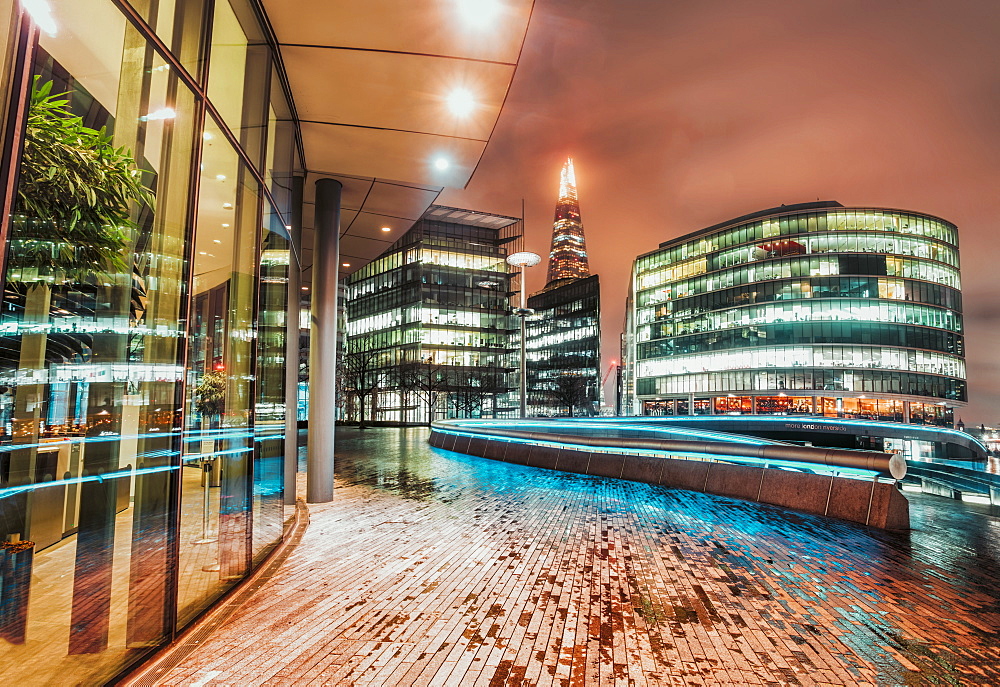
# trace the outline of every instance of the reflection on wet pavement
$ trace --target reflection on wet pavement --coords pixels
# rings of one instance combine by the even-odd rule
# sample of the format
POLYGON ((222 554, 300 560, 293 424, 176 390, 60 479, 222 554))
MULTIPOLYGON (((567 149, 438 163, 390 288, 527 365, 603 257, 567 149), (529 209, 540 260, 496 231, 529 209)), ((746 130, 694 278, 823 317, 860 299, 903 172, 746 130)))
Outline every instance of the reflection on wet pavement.
POLYGON ((910 494, 913 531, 899 534, 692 492, 554 472, 480 459, 427 447, 425 429, 348 429, 339 433, 336 501, 312 508, 312 523, 302 543, 277 576, 219 632, 159 684, 454 684, 458 685, 641 684, 878 684, 1000 684, 1000 521, 979 506, 910 494))

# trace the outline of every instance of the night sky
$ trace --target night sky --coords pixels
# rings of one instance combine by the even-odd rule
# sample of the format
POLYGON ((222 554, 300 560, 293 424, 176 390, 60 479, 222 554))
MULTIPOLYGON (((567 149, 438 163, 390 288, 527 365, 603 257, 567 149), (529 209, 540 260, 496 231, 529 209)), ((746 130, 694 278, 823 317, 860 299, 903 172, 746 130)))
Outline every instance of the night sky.
MULTIPOLYGON (((467 189, 442 193, 441 204, 520 216, 522 197, 526 204, 526 248, 547 257, 561 165, 567 156, 574 156, 591 268, 602 279, 603 369, 617 357, 631 261, 666 240, 736 216, 771 207, 820 199, 856 206, 900 208, 937 215, 959 226, 964 299, 970 406, 957 412, 967 424, 1000 423, 1000 301, 997 288, 1000 254, 996 241, 1000 202, 1000 3, 993 0, 808 0, 804 2, 769 0, 603 1, 537 0, 516 76, 486 154, 467 189)), ((544 286, 545 263, 529 273, 529 292, 544 286)))

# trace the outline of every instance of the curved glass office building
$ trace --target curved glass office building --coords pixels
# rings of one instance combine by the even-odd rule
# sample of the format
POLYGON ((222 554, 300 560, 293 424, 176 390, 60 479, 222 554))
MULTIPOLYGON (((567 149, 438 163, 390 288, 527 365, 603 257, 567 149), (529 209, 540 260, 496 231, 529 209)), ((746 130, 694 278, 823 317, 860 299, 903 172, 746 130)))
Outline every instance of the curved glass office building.
POLYGON ((966 402, 957 227, 944 220, 916 212, 873 208, 848 208, 830 201, 777 207, 737 218, 661 244, 658 250, 641 256, 634 262, 630 300, 627 370, 633 412, 646 415, 699 414, 791 414, 848 417, 950 425, 954 408, 966 402))

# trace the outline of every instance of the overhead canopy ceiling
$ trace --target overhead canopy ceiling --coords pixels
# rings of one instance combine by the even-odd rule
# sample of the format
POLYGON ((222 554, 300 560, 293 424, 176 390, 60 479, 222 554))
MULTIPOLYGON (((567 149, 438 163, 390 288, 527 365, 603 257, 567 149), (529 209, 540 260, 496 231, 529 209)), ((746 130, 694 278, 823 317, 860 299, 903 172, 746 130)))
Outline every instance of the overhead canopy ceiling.
POLYGON ((342 274, 350 274, 381 253, 419 218, 445 187, 465 187, 478 164, 495 125, 514 74, 534 0, 262 0, 280 48, 301 128, 308 172, 303 223, 303 262, 311 264, 313 182, 320 177, 334 177, 344 184, 341 225, 342 274), (454 111, 455 95, 465 95, 466 113, 454 111))

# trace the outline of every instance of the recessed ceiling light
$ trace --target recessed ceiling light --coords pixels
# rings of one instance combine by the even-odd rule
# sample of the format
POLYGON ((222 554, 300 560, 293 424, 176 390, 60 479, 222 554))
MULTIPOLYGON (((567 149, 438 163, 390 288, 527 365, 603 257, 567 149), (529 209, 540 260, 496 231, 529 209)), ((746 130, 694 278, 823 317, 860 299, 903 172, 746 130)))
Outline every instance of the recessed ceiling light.
POLYGON ((306 291, 310 288, 307 286, 303 286, 302 285, 301 290, 306 291))
POLYGON ((348 263, 344 262, 346 263, 342 263, 342 266, 345 267, 350 267, 351 265, 352 264, 348 263))
POLYGON ((438 170, 446 170, 450 165, 449 161, 443 157, 439 157, 434 160, 434 167, 438 170))
POLYGON ((223 203, 223 206, 221 206, 225 209, 231 209, 233 208, 233 204, 231 203, 223 203))
POLYGON ((461 117, 465 117, 472 113, 476 104, 471 92, 464 88, 456 88, 448 94, 446 100, 449 110, 455 115, 461 117))
POLYGON ((215 178, 216 178, 216 180, 222 181, 226 180, 227 177, 225 175, 221 174, 217 174, 215 178))
POLYGON ((227 223, 224 223, 220 225, 224 228, 229 228, 231 225, 227 223))
POLYGON ((383 226, 385 227, 381 227, 381 231, 386 232, 390 232, 391 230, 391 228, 387 226, 383 226))
POLYGON ((498 15, 500 8, 500 4, 499 0, 456 0, 458 11, 464 23, 469 26, 479 29, 489 28, 498 15))
POLYGON ((214 135, 211 133, 207 131, 206 130, 203 134, 203 139, 207 141, 213 139, 214 135))
POLYGON ((222 242, 222 241, 218 239, 214 239, 213 242, 217 244, 221 244, 222 242))
POLYGON ((203 251, 199 251, 199 255, 207 255, 207 252, 203 251))

